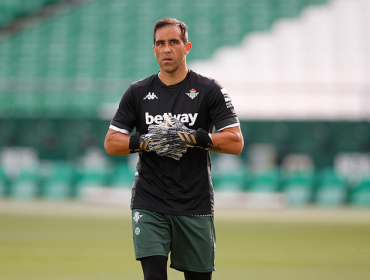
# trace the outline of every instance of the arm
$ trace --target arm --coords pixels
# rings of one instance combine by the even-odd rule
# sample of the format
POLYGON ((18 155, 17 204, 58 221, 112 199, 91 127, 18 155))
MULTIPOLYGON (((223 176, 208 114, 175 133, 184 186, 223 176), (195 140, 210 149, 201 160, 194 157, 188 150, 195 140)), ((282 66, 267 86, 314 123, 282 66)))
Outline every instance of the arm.
POLYGON ((106 152, 110 155, 126 155, 130 154, 129 148, 130 136, 114 130, 113 129, 109 129, 106 136, 104 145, 106 152))
POLYGON ((210 151, 222 153, 231 154, 237 155, 241 153, 242 149, 243 149, 244 143, 243 137, 239 126, 236 127, 227 128, 217 133, 212 133, 211 135, 212 143, 212 147, 209 148, 210 151))

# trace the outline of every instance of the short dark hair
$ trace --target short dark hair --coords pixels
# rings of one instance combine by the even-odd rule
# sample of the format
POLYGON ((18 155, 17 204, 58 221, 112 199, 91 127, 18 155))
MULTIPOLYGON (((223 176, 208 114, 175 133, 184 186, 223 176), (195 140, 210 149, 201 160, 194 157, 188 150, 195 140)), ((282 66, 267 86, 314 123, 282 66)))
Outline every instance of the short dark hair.
POLYGON ((183 22, 176 19, 170 18, 165 18, 156 22, 154 27, 153 38, 154 43, 155 45, 155 40, 156 32, 157 30, 168 25, 179 26, 181 30, 181 38, 184 43, 184 44, 188 43, 188 38, 187 25, 183 22))

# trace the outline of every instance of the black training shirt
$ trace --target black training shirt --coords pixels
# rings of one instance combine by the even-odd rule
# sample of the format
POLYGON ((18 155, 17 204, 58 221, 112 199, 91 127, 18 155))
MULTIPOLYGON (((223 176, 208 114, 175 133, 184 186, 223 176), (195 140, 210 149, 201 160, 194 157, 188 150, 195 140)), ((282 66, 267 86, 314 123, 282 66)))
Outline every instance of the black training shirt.
MULTIPOLYGON (((148 133, 148 125, 157 124, 166 120, 167 116, 171 115, 177 118, 189 128, 195 130, 202 128, 209 132, 214 132, 214 128, 220 131, 228 127, 239 126, 239 121, 226 90, 219 85, 215 80, 202 76, 190 70, 184 80, 178 84, 167 86, 162 83, 157 74, 148 77, 132 84, 125 93, 120 102, 119 107, 111 123, 110 128, 128 134, 136 127, 137 132, 144 134, 148 133)), ((214 209, 214 193, 211 180, 210 165, 210 152, 197 148, 189 148, 179 161, 165 156, 159 156, 154 152, 140 152, 138 164, 132 191, 131 209, 144 209, 166 214, 193 215, 212 214, 214 209)))

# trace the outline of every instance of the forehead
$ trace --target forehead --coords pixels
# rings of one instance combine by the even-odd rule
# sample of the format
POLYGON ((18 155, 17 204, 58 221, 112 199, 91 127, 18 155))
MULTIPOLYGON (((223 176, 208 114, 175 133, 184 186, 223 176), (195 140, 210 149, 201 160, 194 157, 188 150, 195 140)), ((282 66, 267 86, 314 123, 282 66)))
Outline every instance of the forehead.
POLYGON ((176 39, 181 40, 181 28, 178 26, 171 25, 167 25, 157 30, 155 34, 155 41, 162 40, 167 40, 176 39))

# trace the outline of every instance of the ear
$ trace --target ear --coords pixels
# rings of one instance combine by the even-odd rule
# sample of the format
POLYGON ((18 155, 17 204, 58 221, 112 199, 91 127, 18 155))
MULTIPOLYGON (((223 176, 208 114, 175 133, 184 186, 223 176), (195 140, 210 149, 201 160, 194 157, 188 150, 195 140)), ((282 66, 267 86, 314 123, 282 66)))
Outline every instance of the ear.
POLYGON ((192 46, 193 45, 189 42, 185 44, 185 54, 188 54, 192 46))

